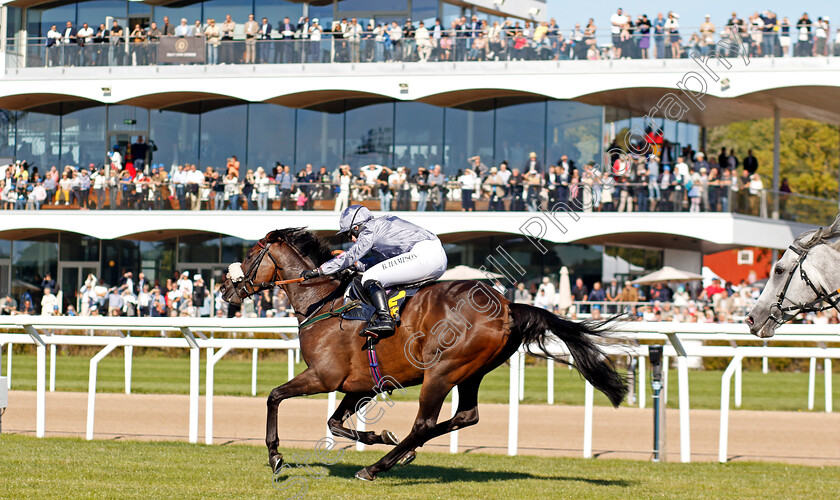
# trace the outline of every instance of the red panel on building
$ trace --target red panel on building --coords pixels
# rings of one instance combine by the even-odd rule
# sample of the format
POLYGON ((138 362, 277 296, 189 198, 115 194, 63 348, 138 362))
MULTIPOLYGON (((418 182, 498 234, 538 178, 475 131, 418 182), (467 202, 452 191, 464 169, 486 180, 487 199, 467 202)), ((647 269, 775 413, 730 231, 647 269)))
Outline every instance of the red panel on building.
POLYGON ((725 251, 707 255, 703 259, 703 265, 725 280, 736 284, 743 280, 750 282, 768 277, 772 263, 772 251, 768 249, 749 247, 742 249, 725 251))

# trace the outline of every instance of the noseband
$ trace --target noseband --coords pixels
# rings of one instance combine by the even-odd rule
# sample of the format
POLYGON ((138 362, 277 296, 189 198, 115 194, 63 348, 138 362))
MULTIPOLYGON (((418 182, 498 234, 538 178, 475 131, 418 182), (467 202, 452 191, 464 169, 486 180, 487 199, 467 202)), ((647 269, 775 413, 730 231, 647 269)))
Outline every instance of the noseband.
POLYGON ((815 312, 826 310, 832 308, 836 309, 840 312, 840 305, 838 305, 838 299, 840 299, 840 289, 829 292, 815 286, 804 269, 803 264, 808 254, 808 250, 796 248, 792 245, 788 248, 799 256, 796 265, 791 268, 789 272, 783 287, 777 296, 775 303, 770 306, 770 318, 779 325, 783 324, 793 318, 800 313, 815 312), (809 302, 802 304, 794 304, 783 308, 783 303, 786 299, 785 295, 797 268, 799 269, 800 277, 814 292, 817 297, 809 302), (774 310, 778 310, 780 316, 778 317, 774 314, 774 310), (819 305, 825 301, 829 305, 819 305))

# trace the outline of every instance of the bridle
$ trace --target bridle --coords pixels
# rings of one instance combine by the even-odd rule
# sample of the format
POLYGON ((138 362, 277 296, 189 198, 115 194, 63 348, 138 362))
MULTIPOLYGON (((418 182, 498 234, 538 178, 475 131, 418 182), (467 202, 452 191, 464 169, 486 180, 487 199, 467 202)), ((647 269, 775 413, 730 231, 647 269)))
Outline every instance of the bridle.
MULTIPOLYGON (((283 267, 279 265, 272 254, 268 251, 270 247, 274 242, 266 242, 262 239, 257 242, 261 249, 259 255, 252 263, 244 274, 244 277, 232 282, 235 284, 244 279, 245 285, 236 290, 237 295, 242 299, 246 298, 251 295, 283 285, 302 282, 304 278, 300 278, 285 280, 279 280, 279 271, 283 271, 283 267), (267 254, 274 265, 275 269, 271 281, 260 282, 256 283, 254 281, 257 272, 262 262, 267 254), (249 293, 247 287, 250 287, 251 291, 249 293)), ((284 241, 280 239, 279 243, 281 246, 284 241)))
POLYGON ((799 256, 797 262, 789 271, 784 285, 776 298, 776 302, 771 305, 769 318, 780 325, 792 319, 800 313, 817 312, 833 308, 840 311, 840 289, 829 292, 815 286, 802 265, 807 257, 809 249, 800 249, 792 245, 788 248, 799 256), (783 303, 786 299, 785 295, 797 268, 799 269, 800 277, 816 294, 816 298, 803 304, 793 304, 784 308, 783 303), (780 317, 774 315, 774 309, 778 310, 780 317), (826 301, 828 305, 819 305, 826 301))

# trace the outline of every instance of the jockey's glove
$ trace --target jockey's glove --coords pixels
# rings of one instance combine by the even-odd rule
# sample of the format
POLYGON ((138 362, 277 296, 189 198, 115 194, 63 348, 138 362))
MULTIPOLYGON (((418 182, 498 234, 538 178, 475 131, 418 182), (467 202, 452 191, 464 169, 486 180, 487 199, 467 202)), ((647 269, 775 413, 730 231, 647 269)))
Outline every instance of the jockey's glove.
POLYGON ((301 276, 304 280, 308 280, 312 279, 317 278, 323 275, 323 274, 320 268, 315 268, 317 269, 302 271, 301 276))

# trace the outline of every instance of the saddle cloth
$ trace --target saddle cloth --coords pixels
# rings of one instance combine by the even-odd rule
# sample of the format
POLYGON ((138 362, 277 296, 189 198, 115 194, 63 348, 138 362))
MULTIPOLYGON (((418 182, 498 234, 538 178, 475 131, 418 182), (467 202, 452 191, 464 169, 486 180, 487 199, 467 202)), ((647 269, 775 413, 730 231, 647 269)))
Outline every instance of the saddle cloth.
MULTIPOLYGON (((370 303, 368 295, 362 287, 360 279, 356 278, 351 282, 345 303, 355 300, 359 301, 357 306, 344 311, 341 315, 342 319, 354 321, 369 321, 377 310, 370 303)), ((396 286, 385 290, 388 298, 388 304, 390 312, 396 323, 399 322, 401 313, 409 299, 414 296, 421 287, 436 281, 432 279, 419 282, 396 286)))

